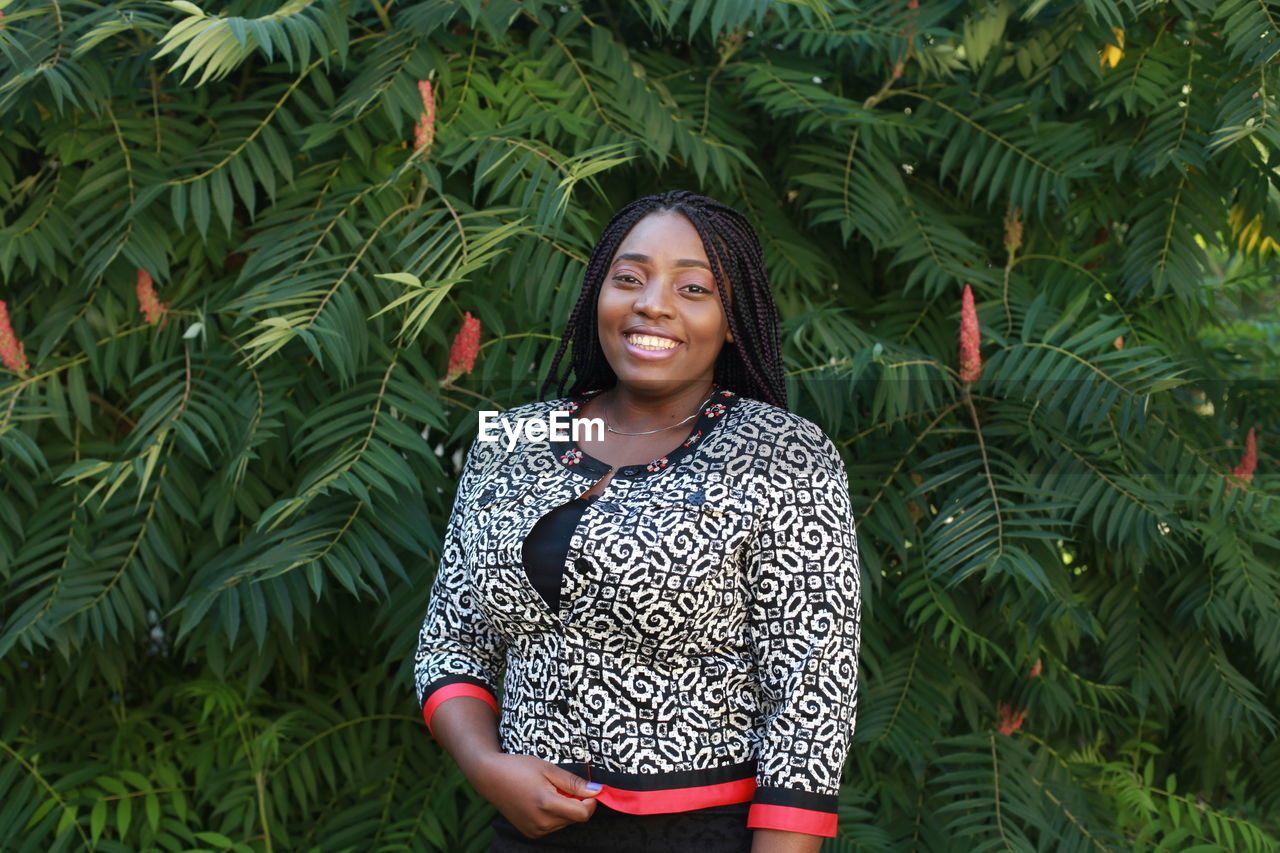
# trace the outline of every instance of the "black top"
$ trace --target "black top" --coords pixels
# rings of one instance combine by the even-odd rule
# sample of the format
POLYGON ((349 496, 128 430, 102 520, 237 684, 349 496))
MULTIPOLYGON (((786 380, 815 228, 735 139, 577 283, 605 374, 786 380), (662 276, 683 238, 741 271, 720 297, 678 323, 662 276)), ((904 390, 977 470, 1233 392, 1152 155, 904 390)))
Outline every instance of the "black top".
POLYGON ((558 611, 562 575, 572 536, 585 510, 599 496, 594 495, 575 499, 555 508, 538 520, 522 543, 522 554, 525 571, 532 585, 546 602, 553 614, 558 611))

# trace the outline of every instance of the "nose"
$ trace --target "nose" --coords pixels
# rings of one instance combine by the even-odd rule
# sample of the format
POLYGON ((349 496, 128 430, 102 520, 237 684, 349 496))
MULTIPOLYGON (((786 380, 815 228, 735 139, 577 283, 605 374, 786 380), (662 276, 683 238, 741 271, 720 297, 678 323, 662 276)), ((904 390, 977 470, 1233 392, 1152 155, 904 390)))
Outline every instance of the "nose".
POLYGON ((634 313, 648 318, 671 317, 673 310, 669 285, 665 277, 661 275, 653 275, 646 282, 644 287, 637 292, 633 307, 634 313))

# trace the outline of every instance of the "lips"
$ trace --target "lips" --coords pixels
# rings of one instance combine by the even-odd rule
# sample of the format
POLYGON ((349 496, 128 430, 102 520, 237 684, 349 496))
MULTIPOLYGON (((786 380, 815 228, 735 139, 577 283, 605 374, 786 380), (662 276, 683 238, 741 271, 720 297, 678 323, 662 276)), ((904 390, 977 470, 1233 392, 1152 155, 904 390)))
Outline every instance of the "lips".
POLYGON ((622 333, 625 354, 634 362, 663 362, 676 357, 684 348, 685 343, 659 330, 643 326, 635 326, 622 333))
POLYGON ((664 351, 676 348, 680 344, 676 340, 666 337, 647 333, 629 332, 623 335, 631 345, 650 351, 664 351))
POLYGON ((622 332, 624 338, 629 338, 633 336, 647 336, 673 342, 678 344, 683 342, 679 338, 662 328, 646 325, 648 324, 636 324, 629 327, 622 332))

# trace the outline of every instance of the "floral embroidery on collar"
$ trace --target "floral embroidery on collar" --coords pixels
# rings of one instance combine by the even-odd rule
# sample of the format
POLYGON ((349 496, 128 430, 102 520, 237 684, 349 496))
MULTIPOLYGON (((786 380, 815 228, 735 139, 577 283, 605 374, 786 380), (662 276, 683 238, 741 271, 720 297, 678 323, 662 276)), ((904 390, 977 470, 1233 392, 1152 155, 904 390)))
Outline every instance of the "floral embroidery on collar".
MULTIPOLYGON (((738 396, 734 391, 713 385, 712 399, 719 398, 725 401, 710 403, 700 412, 701 420, 695 425, 697 429, 678 447, 667 455, 654 460, 643 467, 644 472, 653 473, 666 469, 692 451, 693 446, 698 444, 712 426, 709 422, 725 414, 738 396)), ((552 447, 560 463, 569 468, 581 464, 581 468, 593 474, 604 474, 609 467, 579 449, 570 441, 552 441, 552 447)), ((587 391, 566 399, 556 410, 576 415, 590 399, 609 390, 601 388, 587 391)), ((638 466, 625 466, 624 476, 643 470, 638 466)))
POLYGON ((664 456, 651 462, 646 466, 646 470, 652 473, 668 466, 668 457, 664 456))

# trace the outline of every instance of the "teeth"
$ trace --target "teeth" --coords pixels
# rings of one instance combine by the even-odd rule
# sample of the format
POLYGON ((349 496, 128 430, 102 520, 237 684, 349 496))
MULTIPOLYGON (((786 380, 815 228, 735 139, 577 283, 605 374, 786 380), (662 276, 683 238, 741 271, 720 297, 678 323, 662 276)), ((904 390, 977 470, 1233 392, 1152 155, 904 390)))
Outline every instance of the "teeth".
POLYGON ((644 349, 665 350, 673 348, 677 346, 677 342, 673 341, 669 339, 655 336, 642 334, 632 334, 627 336, 629 341, 634 345, 644 349))

